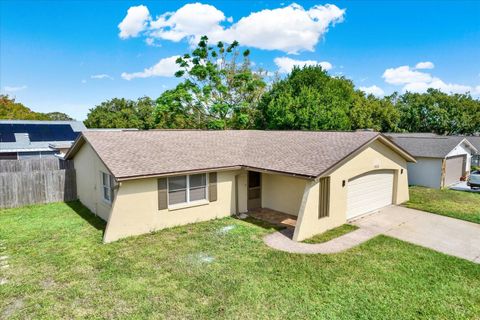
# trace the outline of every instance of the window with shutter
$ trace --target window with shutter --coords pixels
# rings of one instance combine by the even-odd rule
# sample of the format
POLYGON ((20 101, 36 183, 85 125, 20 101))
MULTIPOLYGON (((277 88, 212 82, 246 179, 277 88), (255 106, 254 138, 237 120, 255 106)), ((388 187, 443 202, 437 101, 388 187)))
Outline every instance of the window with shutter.
POLYGON ((195 174, 191 175, 176 176, 162 179, 159 179, 159 210, 162 209, 168 208, 168 206, 187 203, 192 203, 208 199, 207 198, 207 178, 206 174, 195 174), (165 199, 166 204, 163 203, 165 199))

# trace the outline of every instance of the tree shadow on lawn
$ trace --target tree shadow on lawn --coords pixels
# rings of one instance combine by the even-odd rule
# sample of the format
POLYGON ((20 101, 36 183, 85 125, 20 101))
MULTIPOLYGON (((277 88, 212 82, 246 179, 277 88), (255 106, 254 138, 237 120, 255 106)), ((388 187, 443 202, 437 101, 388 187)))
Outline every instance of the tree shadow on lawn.
POLYGON ((105 232, 106 222, 94 214, 78 200, 73 201, 65 202, 65 203, 83 219, 96 229, 105 232))

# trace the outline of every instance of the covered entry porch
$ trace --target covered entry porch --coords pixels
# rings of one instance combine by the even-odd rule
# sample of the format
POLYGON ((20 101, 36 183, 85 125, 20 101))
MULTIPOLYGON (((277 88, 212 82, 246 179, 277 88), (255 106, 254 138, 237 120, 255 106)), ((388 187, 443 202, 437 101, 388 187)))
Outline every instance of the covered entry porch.
POLYGON ((249 170, 244 172, 238 181, 239 199, 240 208, 237 212, 247 213, 251 217, 268 223, 280 227, 295 229, 298 216, 301 206, 306 184, 308 180, 296 177, 285 175, 249 170))
POLYGON ((276 226, 294 229, 296 225, 297 220, 297 216, 292 215, 270 209, 266 208, 260 208, 249 210, 247 214, 251 217, 271 224, 276 226))

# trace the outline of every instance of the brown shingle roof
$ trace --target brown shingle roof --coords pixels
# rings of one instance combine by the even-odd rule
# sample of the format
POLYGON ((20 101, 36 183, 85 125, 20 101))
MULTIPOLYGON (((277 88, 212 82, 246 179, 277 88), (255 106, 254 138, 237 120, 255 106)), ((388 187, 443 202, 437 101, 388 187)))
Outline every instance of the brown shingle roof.
MULTIPOLYGON (((120 180, 133 177, 150 176, 207 169, 242 166, 311 177, 316 177, 367 143, 381 135, 375 132, 325 132, 291 131, 257 131, 251 130, 233 131, 154 130, 152 131, 86 131, 83 135, 115 177, 120 180)), ((67 157, 71 158, 76 153, 73 149, 67 157)))
POLYGON ((386 133, 385 135, 393 140, 397 144, 414 156, 419 157, 444 158, 457 146, 467 137, 463 136, 444 136, 427 133, 386 133))
POLYGON ((466 137, 469 142, 472 143, 477 150, 477 154, 480 154, 480 136, 470 136, 466 137))

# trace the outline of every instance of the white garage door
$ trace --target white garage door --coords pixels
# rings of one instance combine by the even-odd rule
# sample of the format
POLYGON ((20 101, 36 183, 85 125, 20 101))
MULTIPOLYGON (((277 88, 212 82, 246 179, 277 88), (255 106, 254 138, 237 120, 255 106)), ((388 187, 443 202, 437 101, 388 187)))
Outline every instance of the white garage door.
POLYGON ((347 219, 349 219, 361 215, 392 204, 393 198, 393 186, 394 176, 393 171, 383 171, 383 170, 364 174, 349 180, 347 187, 347 219))

